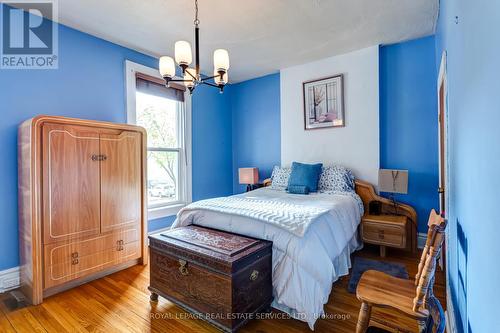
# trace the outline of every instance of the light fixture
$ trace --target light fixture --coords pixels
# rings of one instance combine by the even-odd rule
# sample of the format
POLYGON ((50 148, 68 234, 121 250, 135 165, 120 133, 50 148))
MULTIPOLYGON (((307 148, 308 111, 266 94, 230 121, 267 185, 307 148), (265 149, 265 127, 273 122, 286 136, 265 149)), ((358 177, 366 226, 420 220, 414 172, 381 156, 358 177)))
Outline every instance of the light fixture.
POLYGON ((379 171, 379 188, 380 192, 386 192, 391 194, 390 197, 393 203, 395 213, 398 215, 398 206, 395 200, 394 193, 407 194, 408 192, 408 170, 381 169, 379 171))
POLYGON ((258 184, 259 180, 259 173, 258 168, 252 167, 248 168, 240 168, 238 169, 239 179, 239 183, 247 185, 247 192, 254 190, 257 187, 254 185, 258 184))
POLYGON ((195 68, 188 67, 192 62, 192 52, 190 43, 186 41, 177 41, 175 44, 175 60, 168 56, 162 56, 159 60, 159 70, 167 85, 171 82, 183 82, 191 94, 198 85, 203 84, 214 87, 219 88, 221 94, 225 86, 228 82, 229 56, 228 51, 224 49, 218 49, 214 51, 213 59, 214 67, 213 76, 207 77, 202 77, 200 73, 199 54, 199 32, 198 5, 198 0, 195 0, 195 18, 194 22, 195 28, 195 68), (176 71, 175 66, 175 61, 181 67, 183 79, 174 79, 176 71))

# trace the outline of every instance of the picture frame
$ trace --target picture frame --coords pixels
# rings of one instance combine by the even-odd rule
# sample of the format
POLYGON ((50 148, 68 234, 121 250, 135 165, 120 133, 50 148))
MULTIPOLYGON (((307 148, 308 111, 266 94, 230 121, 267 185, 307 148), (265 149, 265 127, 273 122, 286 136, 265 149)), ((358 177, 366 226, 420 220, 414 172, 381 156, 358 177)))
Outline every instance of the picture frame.
POLYGON ((344 92, 344 74, 339 74, 333 76, 309 81, 303 82, 304 121, 304 129, 308 130, 324 128, 341 127, 345 127, 344 92))

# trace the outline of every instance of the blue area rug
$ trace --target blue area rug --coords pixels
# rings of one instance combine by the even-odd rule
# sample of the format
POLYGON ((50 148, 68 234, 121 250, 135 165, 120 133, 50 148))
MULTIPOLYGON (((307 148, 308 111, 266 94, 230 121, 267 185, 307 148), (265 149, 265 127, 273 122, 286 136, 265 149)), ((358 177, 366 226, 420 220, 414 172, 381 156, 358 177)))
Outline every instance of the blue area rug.
POLYGON ((347 289, 351 293, 355 293, 357 285, 363 273, 368 270, 373 270, 380 271, 395 277, 400 278, 408 279, 409 277, 408 273, 404 264, 394 263, 373 260, 360 257, 355 257, 352 269, 351 275, 347 289))

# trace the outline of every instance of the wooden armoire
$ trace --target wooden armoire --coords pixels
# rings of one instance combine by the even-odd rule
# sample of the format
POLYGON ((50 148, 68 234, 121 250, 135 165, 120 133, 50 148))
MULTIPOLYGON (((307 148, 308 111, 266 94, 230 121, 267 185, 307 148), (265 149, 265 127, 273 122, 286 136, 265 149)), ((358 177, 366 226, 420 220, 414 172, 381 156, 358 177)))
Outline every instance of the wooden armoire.
POLYGON ((51 116, 38 116, 23 123, 19 128, 18 148, 19 170, 19 219, 21 278, 21 288, 27 298, 34 304, 40 304, 45 297, 136 264, 147 264, 146 133, 143 128, 136 126, 51 116))

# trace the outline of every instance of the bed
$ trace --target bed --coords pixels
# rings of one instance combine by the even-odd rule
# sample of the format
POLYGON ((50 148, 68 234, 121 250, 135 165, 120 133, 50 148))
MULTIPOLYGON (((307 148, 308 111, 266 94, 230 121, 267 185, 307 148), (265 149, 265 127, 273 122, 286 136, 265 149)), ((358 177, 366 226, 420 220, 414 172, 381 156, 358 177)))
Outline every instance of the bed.
POLYGON ((273 307, 289 314, 294 318, 307 322, 310 328, 314 330, 314 324, 324 313, 323 307, 327 302, 334 282, 342 276, 347 275, 351 265, 350 254, 362 246, 357 230, 364 211, 371 198, 377 197, 371 185, 356 180, 356 190, 349 193, 314 193, 306 196, 277 191, 266 187, 242 194, 224 198, 218 198, 200 201, 189 205, 180 211, 172 228, 193 224, 272 241, 273 245, 273 307), (295 221, 307 221, 302 224, 295 221))

